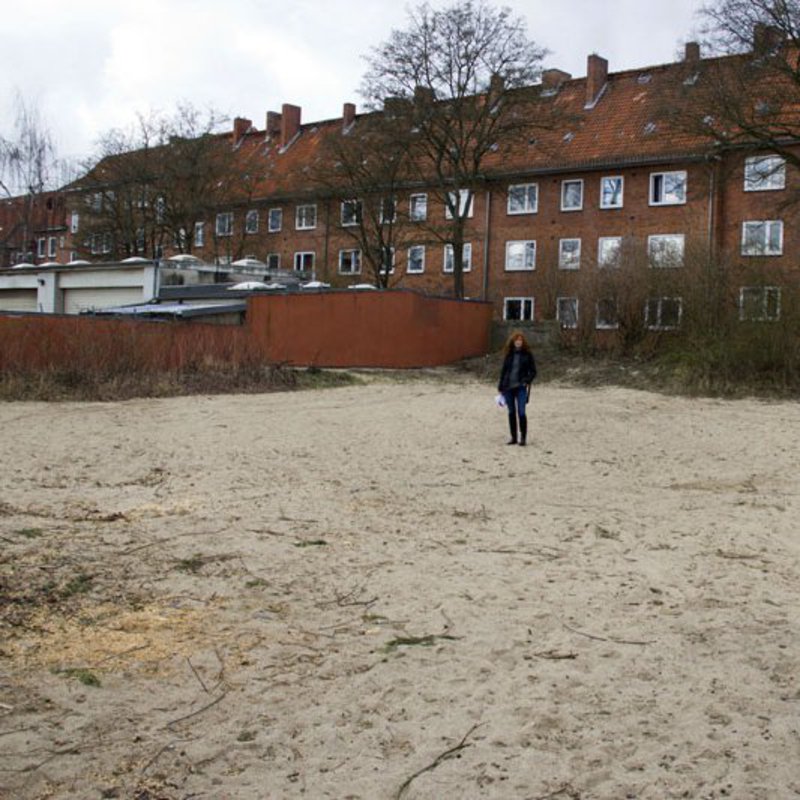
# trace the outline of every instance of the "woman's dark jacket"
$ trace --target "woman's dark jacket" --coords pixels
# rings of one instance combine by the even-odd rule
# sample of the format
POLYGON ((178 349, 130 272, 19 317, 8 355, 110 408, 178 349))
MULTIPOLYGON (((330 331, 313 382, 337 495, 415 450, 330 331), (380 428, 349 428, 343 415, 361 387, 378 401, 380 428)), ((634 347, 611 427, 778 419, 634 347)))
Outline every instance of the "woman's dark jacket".
MULTIPOLYGON (((535 360, 532 352, 528 350, 521 350, 520 355, 521 359, 519 377, 519 385, 528 385, 535 379, 537 372, 535 360)), ((514 355, 514 349, 505 358, 503 364, 498 385, 498 391, 502 392, 509 391, 512 387, 508 386, 514 355)))

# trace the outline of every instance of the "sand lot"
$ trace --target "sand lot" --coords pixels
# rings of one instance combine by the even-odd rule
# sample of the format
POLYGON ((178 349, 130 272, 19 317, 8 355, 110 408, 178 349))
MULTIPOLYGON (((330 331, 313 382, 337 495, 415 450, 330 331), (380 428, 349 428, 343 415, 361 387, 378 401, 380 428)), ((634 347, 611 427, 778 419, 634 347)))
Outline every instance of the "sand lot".
POLYGON ((530 447, 506 447, 505 413, 494 407, 491 385, 429 378, 287 394, 199 397, 88 404, 0 404, 3 459, 0 484, 0 795, 4 798, 158 798, 515 799, 729 798, 775 800, 800 797, 800 404, 675 398, 617 388, 581 389, 546 384, 534 390, 530 447))

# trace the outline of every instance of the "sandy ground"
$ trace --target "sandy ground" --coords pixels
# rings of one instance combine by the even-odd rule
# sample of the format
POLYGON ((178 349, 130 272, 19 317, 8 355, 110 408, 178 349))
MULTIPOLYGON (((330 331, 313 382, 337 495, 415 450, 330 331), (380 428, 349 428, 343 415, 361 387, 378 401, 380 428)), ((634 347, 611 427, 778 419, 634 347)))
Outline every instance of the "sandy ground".
POLYGON ((623 390, 542 386, 533 395, 530 447, 506 447, 505 413, 494 407, 492 386, 429 380, 368 385, 290 394, 143 400, 112 404, 1 404, 3 465, 0 475, 0 796, 11 798, 337 798, 522 799, 724 798, 775 800, 800 797, 800 405, 687 399, 623 390))

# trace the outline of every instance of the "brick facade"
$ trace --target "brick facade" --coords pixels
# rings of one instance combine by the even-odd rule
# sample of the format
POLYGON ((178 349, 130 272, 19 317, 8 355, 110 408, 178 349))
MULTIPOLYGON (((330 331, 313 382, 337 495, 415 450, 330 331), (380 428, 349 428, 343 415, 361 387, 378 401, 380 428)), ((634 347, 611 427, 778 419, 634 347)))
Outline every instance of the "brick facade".
MULTIPOLYGON (((682 127, 671 118, 669 109, 692 101, 692 93, 700 90, 707 65, 725 63, 725 59, 701 60, 696 43, 688 44, 684 61, 613 74, 600 56, 588 56, 586 78, 574 79, 559 70, 546 70, 541 87, 531 87, 530 118, 546 105, 560 116, 554 129, 521 134, 515 141, 501 143, 487 162, 484 181, 476 187, 465 239, 471 248, 469 272, 465 272, 465 296, 492 302, 496 318, 531 315, 537 321, 555 319, 581 296, 580 317, 600 315, 595 307, 614 268, 598 263, 619 250, 627 281, 661 281, 678 298, 682 278, 711 255, 732 268, 744 286, 750 274, 786 276, 795 272, 798 240, 796 213, 785 201, 800 188, 795 169, 786 164, 783 184, 756 191, 745 191, 746 150, 719 152, 709 137, 682 127), (745 238, 752 252, 743 252, 745 238)), ((342 225, 340 203, 319 190, 310 177, 328 139, 357 134, 361 118, 347 102, 339 119, 303 124, 299 107, 285 104, 280 113, 268 112, 264 131, 254 127, 249 119, 237 118, 228 137, 240 158, 258 178, 250 198, 218 211, 234 214, 230 234, 216 235, 216 215, 205 221, 205 242, 192 252, 209 263, 226 256, 253 256, 274 268, 303 270, 305 275, 341 287, 372 280, 363 257, 360 272, 341 268, 340 253, 360 247, 342 225), (302 214, 301 207, 314 207, 314 219, 302 214)), ((427 194, 427 220, 406 226, 389 284, 445 296, 452 292, 452 276, 445 271, 445 244, 432 231, 444 223, 444 203, 429 186, 404 187, 396 198, 401 211, 408 209, 410 195, 427 194), (410 246, 415 248, 415 272, 408 271, 410 246)), ((63 222, 67 240, 59 255, 79 249, 81 232, 70 241, 66 210, 63 222)), ((74 208, 80 208, 81 196, 74 194, 74 208)))

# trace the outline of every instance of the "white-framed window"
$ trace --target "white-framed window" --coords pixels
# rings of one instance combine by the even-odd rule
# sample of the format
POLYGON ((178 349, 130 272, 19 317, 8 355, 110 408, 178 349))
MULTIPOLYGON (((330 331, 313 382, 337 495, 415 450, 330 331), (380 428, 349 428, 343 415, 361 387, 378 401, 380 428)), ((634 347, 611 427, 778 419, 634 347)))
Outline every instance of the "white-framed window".
POLYGON ((427 194, 423 193, 418 193, 416 194, 411 194, 409 200, 409 219, 413 222, 425 221, 427 217, 427 194))
POLYGON ((396 258, 395 248, 391 246, 385 246, 382 248, 381 259, 381 265, 380 270, 381 274, 393 274, 395 270, 395 256, 396 258))
POLYGON ((617 209, 623 207, 624 185, 624 178, 621 176, 606 176, 601 178, 600 187, 600 208, 605 209, 617 209))
POLYGON ((503 315, 503 319, 507 321, 532 321, 534 318, 534 297, 508 297, 504 298, 503 315))
POLYGON ((70 233, 74 234, 78 233, 79 229, 79 223, 80 217, 79 212, 73 211, 70 216, 70 233))
POLYGON ((356 249, 339 250, 339 273, 349 275, 360 274, 361 270, 361 251, 356 249))
POLYGON ((112 250, 112 237, 111 233, 94 233, 90 239, 90 250, 93 255, 104 255, 109 254, 112 250))
POLYGON ((315 253, 312 251, 299 251, 294 253, 293 262, 293 267, 295 271, 311 272, 314 268, 315 258, 315 253))
POLYGON ((254 209, 247 211, 245 219, 245 234, 254 234, 258 232, 259 226, 259 211, 254 209))
POLYGON ((583 199, 584 181, 581 179, 562 180, 561 189, 561 211, 578 211, 583 209, 583 199))
POLYGON ((395 197, 385 197, 381 199, 380 212, 380 220, 382 224, 388 224, 396 222, 397 212, 397 205, 395 197))
POLYGON ((536 240, 519 240, 517 241, 507 241, 505 249, 505 271, 530 271, 535 269, 536 265, 536 240))
POLYGON ((581 238, 566 238, 559 241, 559 268, 576 270, 580 268, 581 252, 581 238))
POLYGON ((200 248, 204 246, 205 242, 205 222, 196 222, 194 225, 194 246, 200 248))
MULTIPOLYGON (((454 253, 452 244, 446 244, 444 247, 444 252, 443 271, 446 273, 452 273, 454 270, 454 253)), ((472 259, 472 247, 471 243, 464 243, 462 251, 462 266, 463 272, 467 272, 471 271, 472 259)))
POLYGON ((596 305, 596 328, 608 330, 615 329, 619 327, 617 304, 616 298, 601 298, 596 305))
POLYGON ((271 208, 268 212, 268 232, 273 233, 282 231, 282 220, 283 212, 282 208, 271 208))
POLYGON ((232 212, 224 212, 216 214, 216 236, 223 237, 232 236, 233 232, 233 222, 234 216, 232 212))
MULTIPOLYGON (((458 214, 459 218, 470 218, 473 216, 474 196, 471 190, 467 189, 461 189, 458 194, 458 214)), ((456 205, 456 192, 448 192, 448 201, 445 205, 445 215, 446 219, 454 219, 450 207, 456 205)))
POLYGON ((425 253, 426 249, 424 245, 415 245, 408 248, 408 254, 407 272, 410 274, 419 274, 424 272, 425 266, 425 253))
POLYGON ((648 299, 645 305, 645 323, 647 328, 651 330, 673 330, 679 328, 682 318, 683 302, 681 297, 657 297, 648 299))
POLYGON ((56 256, 57 250, 57 237, 48 237, 48 257, 53 258, 56 256))
POLYGON ((771 286, 757 286, 755 287, 741 287, 739 298, 739 320, 744 321, 777 321, 780 317, 780 311, 781 291, 779 287, 771 286))
POLYGON ((138 227, 135 232, 135 248, 137 252, 141 253, 145 251, 146 244, 146 240, 145 231, 144 227, 138 227))
POLYGON ((341 225, 344 227, 355 226, 361 223, 362 219, 362 204, 360 200, 354 199, 342 201, 341 206, 341 225))
POLYGON ((659 234, 648 236, 648 257, 650 266, 656 268, 665 268, 682 267, 684 262, 685 238, 683 234, 659 234))
POLYGON ((576 329, 578 326, 578 321, 579 301, 577 297, 558 297, 556 307, 556 316, 561 328, 570 329, 576 329))
POLYGON ((538 209, 538 184, 534 183, 522 184, 512 185, 508 187, 507 205, 507 215, 532 214, 537 213, 538 209))
POLYGON ((46 237, 41 237, 37 239, 37 257, 41 258, 45 257, 46 253, 46 237))
POLYGON ((297 230, 309 230, 316 228, 317 212, 317 207, 315 203, 296 206, 295 226, 297 230))
POLYGON ((769 191, 785 189, 786 163, 784 158, 776 155, 761 155, 747 158, 745 162, 744 175, 744 191, 769 191))
POLYGON ((598 238, 598 267, 603 268, 617 268, 621 265, 622 243, 622 237, 615 236, 598 238))
POLYGON ((650 178, 650 205, 670 205, 685 204, 687 195, 687 171, 669 171, 671 172, 651 173, 650 178))
POLYGON ((767 221, 747 221, 742 223, 742 231, 741 254, 745 256, 780 256, 783 252, 783 222, 779 220, 771 220, 767 221))
POLYGON ((269 253, 266 258, 267 268, 271 271, 279 270, 281 262, 281 257, 279 253, 269 253))

